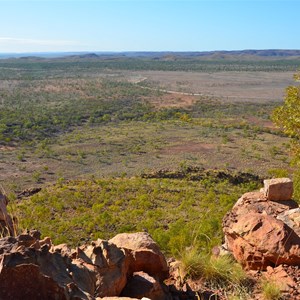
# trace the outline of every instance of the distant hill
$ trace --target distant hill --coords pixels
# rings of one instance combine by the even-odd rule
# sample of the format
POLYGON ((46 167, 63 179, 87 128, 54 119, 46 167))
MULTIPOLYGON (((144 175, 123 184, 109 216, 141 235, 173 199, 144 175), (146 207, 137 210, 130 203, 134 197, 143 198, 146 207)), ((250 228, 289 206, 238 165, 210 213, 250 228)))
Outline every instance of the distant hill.
POLYGON ((180 52, 164 51, 158 52, 152 51, 148 51, 108 52, 77 52, 37 53, 4 53, 0 54, 0 59, 10 58, 27 59, 31 58, 35 60, 40 58, 49 59, 69 59, 73 60, 82 59, 95 59, 99 60, 104 59, 133 58, 141 58, 153 60, 166 60, 189 59, 206 59, 211 60, 215 59, 220 60, 252 60, 261 59, 265 60, 274 59, 296 59, 300 58, 300 50, 269 49, 263 50, 258 50, 251 49, 247 50, 238 50, 228 51, 224 50, 212 51, 202 51, 180 52))
POLYGON ((102 59, 125 58, 145 58, 157 60, 165 60, 188 59, 195 59, 199 58, 204 59, 258 59, 256 58, 270 59, 300 58, 300 50, 285 50, 269 49, 267 50, 250 50, 220 51, 189 52, 147 52, 127 52, 105 53, 88 53, 69 56, 62 56, 62 58, 97 58, 102 59))

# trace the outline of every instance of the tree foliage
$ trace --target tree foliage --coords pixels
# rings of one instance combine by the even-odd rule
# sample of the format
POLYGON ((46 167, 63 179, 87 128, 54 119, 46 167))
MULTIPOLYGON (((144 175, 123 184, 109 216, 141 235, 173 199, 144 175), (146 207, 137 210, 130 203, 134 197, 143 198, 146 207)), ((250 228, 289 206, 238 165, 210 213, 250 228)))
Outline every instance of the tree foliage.
MULTIPOLYGON (((294 155, 294 162, 298 165, 300 165, 300 85, 294 85, 286 88, 286 93, 285 100, 283 105, 276 108, 273 113, 273 120, 283 131, 285 133, 291 137, 291 148, 294 155)), ((298 81, 300 80, 300 72, 294 75, 295 80, 298 81)))

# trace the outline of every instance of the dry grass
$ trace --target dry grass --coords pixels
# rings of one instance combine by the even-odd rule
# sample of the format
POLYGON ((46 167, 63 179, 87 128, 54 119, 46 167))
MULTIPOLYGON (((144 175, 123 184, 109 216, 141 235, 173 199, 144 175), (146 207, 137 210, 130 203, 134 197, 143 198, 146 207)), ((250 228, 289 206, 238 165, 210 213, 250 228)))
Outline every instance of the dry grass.
POLYGON ((294 83, 293 78, 293 72, 247 72, 243 71, 239 72, 229 72, 205 73, 187 72, 143 71, 137 72, 128 72, 126 76, 136 76, 138 75, 148 79, 142 82, 145 84, 151 84, 156 87, 158 86, 163 89, 180 92, 199 93, 210 96, 216 96, 228 101, 252 101, 256 102, 278 100, 283 98, 285 88, 294 83))
POLYGON ((60 107, 64 101, 76 99, 89 101, 99 99, 118 99, 124 90, 112 87, 103 89, 104 80, 137 82, 142 79, 141 85, 151 84, 155 88, 161 88, 190 93, 199 92, 209 95, 215 95, 232 103, 236 100, 246 101, 250 99, 257 102, 257 114, 253 114, 246 109, 229 116, 227 110, 219 111, 220 104, 215 97, 184 95, 151 91, 145 94, 143 89, 134 90, 135 101, 148 100, 156 109, 166 107, 179 107, 193 115, 191 122, 182 120, 154 121, 149 122, 137 121, 113 122, 92 127, 85 125, 75 128, 69 128, 70 132, 61 133, 57 139, 49 140, 46 146, 41 144, 33 146, 12 144, 0 147, 0 180, 11 190, 17 192, 29 186, 55 182, 61 178, 70 179, 77 178, 115 176, 132 176, 158 169, 177 169, 183 164, 211 168, 253 172, 263 176, 271 169, 281 169, 288 168, 287 149, 282 146, 289 139, 267 132, 263 129, 274 129, 266 114, 271 111, 272 102, 268 108, 262 107, 264 116, 259 115, 262 99, 272 100, 281 98, 285 87, 292 81, 292 72, 225 72, 211 73, 144 71, 103 71, 87 73, 80 73, 81 78, 74 78, 64 70, 55 70, 62 78, 48 78, 44 73, 35 80, 7 80, 0 83, 4 94, 12 101, 20 101, 13 95, 22 93, 22 101, 38 102, 41 106, 44 100, 49 107, 60 107), (214 103, 211 108, 213 112, 208 115, 203 115, 201 106, 196 103, 200 98, 200 103, 214 103), (250 128, 256 126, 256 131, 250 128), (249 128, 242 127, 249 124, 249 128))

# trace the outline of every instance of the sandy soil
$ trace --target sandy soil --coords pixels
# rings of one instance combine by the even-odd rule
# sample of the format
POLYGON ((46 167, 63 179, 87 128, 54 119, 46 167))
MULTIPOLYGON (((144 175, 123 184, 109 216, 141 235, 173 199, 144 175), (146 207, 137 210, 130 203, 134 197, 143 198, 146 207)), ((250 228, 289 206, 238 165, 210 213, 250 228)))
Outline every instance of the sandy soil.
POLYGON ((294 83, 293 78, 293 72, 226 72, 206 73, 184 72, 145 71, 139 72, 129 72, 123 74, 132 82, 136 82, 145 83, 145 86, 150 86, 171 92, 176 92, 196 94, 219 97, 225 100, 232 101, 253 101, 255 102, 279 100, 283 99, 285 88, 294 83))

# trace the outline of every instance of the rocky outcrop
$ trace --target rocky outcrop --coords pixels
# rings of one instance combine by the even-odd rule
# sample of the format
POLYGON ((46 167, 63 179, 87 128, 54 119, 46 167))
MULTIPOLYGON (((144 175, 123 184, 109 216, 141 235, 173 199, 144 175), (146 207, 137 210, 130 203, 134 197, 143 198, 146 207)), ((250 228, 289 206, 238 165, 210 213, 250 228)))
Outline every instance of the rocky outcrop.
POLYGON ((267 266, 276 266, 283 263, 289 265, 296 265, 300 264, 300 247, 299 224, 299 211, 298 204, 289 198, 291 198, 293 188, 289 179, 283 179, 271 180, 265 181, 265 189, 261 192, 245 193, 237 202, 229 213, 223 218, 223 229, 225 237, 225 246, 242 265, 247 269, 266 269, 267 266))
POLYGON ((68 248, 65 244, 53 246, 49 237, 40 241, 40 232, 32 231, 17 237, 8 237, 0 239, 0 299, 31 299, 56 299, 60 300, 71 299, 83 299, 87 300, 106 297, 133 296, 132 288, 138 281, 140 285, 139 291, 134 293, 140 298, 148 296, 155 300, 166 299, 168 292, 164 288, 160 278, 164 278, 166 270, 165 260, 159 249, 150 236, 143 233, 131 234, 127 237, 125 233, 121 236, 127 248, 120 247, 111 242, 99 239, 91 244, 72 249, 68 248), (138 268, 141 272, 136 273, 131 272, 138 268), (148 271, 153 273, 154 278, 146 273, 148 271), (155 260, 143 262, 143 258, 155 260), (149 267, 153 263, 159 266, 149 267), (161 271, 157 268, 163 267, 161 271))
MULTIPOLYGON (((92 282, 88 285, 92 288, 92 295, 96 295, 97 297, 112 296, 120 295, 127 282, 127 277, 129 266, 129 261, 126 257, 123 250, 113 244, 99 239, 90 245, 85 245, 77 249, 76 258, 77 258, 73 263, 75 263, 82 268, 86 267, 90 270, 89 274, 92 282)), ((75 278, 75 281, 81 283, 85 278, 75 278)))
POLYGON ((161 252, 157 244, 153 240, 149 234, 145 232, 141 232, 137 233, 125 233, 119 234, 110 240, 108 241, 114 244, 118 247, 124 249, 126 254, 129 259, 130 263, 130 273, 136 272, 143 271, 156 278, 163 280, 167 278, 169 274, 167 262, 164 256, 161 252))
POLYGON ((251 213, 253 214, 244 215, 239 217, 236 223, 232 224, 230 231, 227 232, 229 246, 236 260, 248 269, 264 269, 268 266, 274 266, 283 263, 291 265, 296 265, 300 263, 300 238, 292 229, 282 222, 271 216, 259 214, 260 213, 251 213))
POLYGON ((0 295, 0 299, 69 299, 76 296, 80 299, 92 299, 80 289, 73 281, 69 269, 71 265, 71 260, 56 253, 51 253, 47 244, 38 249, 38 241, 32 236, 28 234, 16 238, 8 237, 0 240, 0 280, 1 284, 0 295))
MULTIPOLYGON (((21 299, 96 300, 105 299, 109 300, 120 299, 168 300, 172 299, 185 300, 199 298, 210 299, 219 295, 222 300, 221 292, 214 289, 210 290, 202 279, 190 278, 180 267, 180 262, 170 259, 168 263, 157 245, 148 233, 142 232, 118 235, 108 241, 100 239, 73 249, 64 244, 54 246, 48 236, 43 239, 38 231, 34 230, 15 237, 0 238, 0 299, 21 299)), ((226 243, 221 247, 214 247, 213 252, 214 257, 231 253, 257 281, 263 278, 280 283, 280 290, 287 295, 292 295, 293 299, 300 299, 299 279, 300 275, 300 209, 297 203, 290 198, 292 188, 289 179, 265 181, 265 188, 259 192, 246 193, 238 200, 232 209, 223 219, 223 227, 226 243)), ((261 291, 253 294, 253 299, 261 299, 261 291)), ((4 206, 8 202, 3 201, 4 206)))

